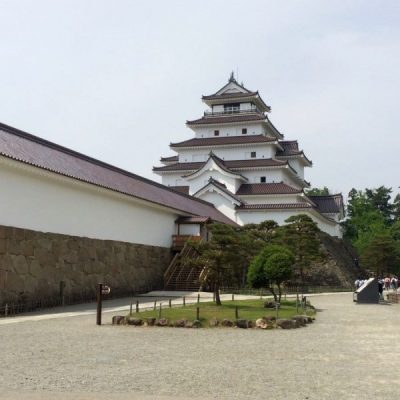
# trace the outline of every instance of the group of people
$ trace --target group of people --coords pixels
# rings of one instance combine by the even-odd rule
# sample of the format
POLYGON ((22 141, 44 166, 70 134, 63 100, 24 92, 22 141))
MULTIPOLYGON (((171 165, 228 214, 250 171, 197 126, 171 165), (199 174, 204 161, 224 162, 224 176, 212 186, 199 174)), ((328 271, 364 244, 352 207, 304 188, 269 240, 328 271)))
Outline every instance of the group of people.
MULTIPOLYGON (((382 285, 382 290, 397 290, 399 286, 399 280, 396 276, 392 276, 390 277, 388 276, 384 278, 379 278, 378 282, 381 287, 382 285)), ((355 282, 355 286, 356 290, 362 286, 368 281, 368 279, 364 279, 358 278, 355 282)))
MULTIPOLYGON (((399 287, 400 282, 400 278, 399 278, 395 276, 386 276, 388 277, 378 279, 378 288, 380 299, 383 299, 383 291, 385 290, 389 291, 390 290, 398 291, 397 290, 399 287)), ((356 290, 358 289, 365 284, 368 280, 369 279, 364 279, 358 278, 355 282, 355 286, 356 290)))

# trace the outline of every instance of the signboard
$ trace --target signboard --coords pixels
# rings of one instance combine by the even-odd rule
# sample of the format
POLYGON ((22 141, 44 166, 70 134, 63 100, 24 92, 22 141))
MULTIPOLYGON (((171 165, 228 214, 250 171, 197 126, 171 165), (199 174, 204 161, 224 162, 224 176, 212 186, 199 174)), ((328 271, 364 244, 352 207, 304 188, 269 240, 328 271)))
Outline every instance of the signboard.
POLYGON ((103 285, 101 290, 101 294, 103 295, 107 295, 110 294, 111 290, 111 288, 109 286, 103 285))

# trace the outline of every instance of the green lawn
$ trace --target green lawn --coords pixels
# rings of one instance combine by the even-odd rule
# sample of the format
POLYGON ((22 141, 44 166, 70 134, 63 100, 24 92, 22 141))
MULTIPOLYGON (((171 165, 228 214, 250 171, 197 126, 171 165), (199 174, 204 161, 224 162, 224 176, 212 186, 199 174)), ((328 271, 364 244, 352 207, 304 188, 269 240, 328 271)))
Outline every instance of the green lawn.
MULTIPOLYGON (((181 319, 192 320, 196 319, 197 307, 199 307, 200 320, 203 326, 208 326, 208 322, 211 318, 215 318, 221 321, 224 319, 236 320, 236 307, 238 307, 238 313, 239 319, 255 320, 265 316, 276 316, 276 309, 263 308, 265 300, 256 299, 254 300, 228 301, 223 301, 222 306, 217 306, 212 302, 186 305, 185 307, 181 306, 174 306, 171 308, 163 308, 161 311, 161 317, 173 321, 181 319)), ((290 318, 297 314, 304 314, 303 309, 299 306, 298 313, 296 310, 296 301, 282 301, 278 314, 278 318, 290 318)), ((137 313, 132 313, 133 317, 144 319, 151 317, 159 318, 159 308, 155 311, 144 311, 137 313)), ((315 315, 314 309, 307 307, 307 315, 315 315)))

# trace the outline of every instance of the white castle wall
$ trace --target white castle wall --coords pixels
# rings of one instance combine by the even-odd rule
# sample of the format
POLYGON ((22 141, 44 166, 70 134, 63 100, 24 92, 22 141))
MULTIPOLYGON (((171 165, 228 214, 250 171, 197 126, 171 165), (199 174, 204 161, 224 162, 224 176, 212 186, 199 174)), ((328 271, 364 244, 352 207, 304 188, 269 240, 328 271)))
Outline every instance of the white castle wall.
POLYGON ((215 137, 214 132, 215 130, 219 130, 219 136, 242 136, 242 129, 245 128, 247 129, 247 135, 255 135, 264 134, 266 131, 264 127, 261 123, 254 124, 246 122, 242 123, 228 126, 218 125, 210 127, 211 126, 203 127, 197 127, 193 129, 195 132, 195 137, 198 138, 215 137))
MULTIPOLYGON (((266 158, 264 159, 274 158, 276 151, 276 146, 269 144, 266 145, 240 146, 234 148, 232 147, 214 147, 212 150, 218 157, 224 160, 238 160, 251 159, 250 154, 252 152, 256 152, 256 159, 266 158)), ((198 162, 207 160, 211 151, 211 148, 198 148, 194 149, 175 149, 179 154, 179 162, 183 163, 188 162, 198 162)))
POLYGON ((216 208, 221 212, 234 221, 236 221, 236 215, 235 206, 232 202, 232 201, 215 192, 207 192, 200 197, 203 200, 213 203, 216 208))
POLYGON ((175 220, 178 216, 176 212, 162 207, 105 189, 81 182, 1 157, 0 158, 0 181, 7 190, 2 190, 0 198, 0 225, 5 225, 45 232, 59 233, 101 239, 105 239, 157 246, 170 247, 171 243, 171 235, 175 233, 175 220))

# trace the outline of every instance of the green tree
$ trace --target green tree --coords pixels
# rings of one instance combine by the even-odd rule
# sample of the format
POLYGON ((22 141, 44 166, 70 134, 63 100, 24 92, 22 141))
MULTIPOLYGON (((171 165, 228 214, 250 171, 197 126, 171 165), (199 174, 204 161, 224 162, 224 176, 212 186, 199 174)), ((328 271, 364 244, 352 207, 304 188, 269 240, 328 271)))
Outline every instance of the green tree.
POLYGON ((243 250, 246 243, 240 230, 224 224, 211 224, 206 227, 210 233, 210 239, 206 242, 192 242, 191 246, 197 250, 198 257, 192 259, 187 261, 190 265, 196 265, 204 267, 202 276, 204 284, 206 282, 212 286, 214 292, 217 305, 221 305, 220 294, 220 289, 221 285, 230 282, 235 279, 248 261, 248 254, 243 250))
POLYGON ((287 247, 280 245, 266 245, 260 253, 259 255, 254 258, 250 265, 247 277, 249 285, 255 288, 260 288, 264 287, 271 291, 274 297, 275 301, 280 301, 282 292, 281 287, 282 283, 290 279, 293 272, 293 265, 295 261, 295 257, 287 247), (278 294, 275 293, 274 285, 276 285, 278 289, 278 294))
POLYGON ((308 216, 304 214, 300 214, 298 215, 289 217, 286 221, 286 225, 280 227, 280 235, 279 235, 281 243, 287 246, 291 250, 295 257, 295 266, 299 273, 301 283, 304 283, 304 272, 312 263, 323 259, 320 249, 320 241, 318 237, 319 229, 316 223, 308 216))
POLYGON ((308 190, 305 191, 307 195, 314 196, 321 196, 330 195, 330 193, 329 189, 325 186, 322 188, 312 188, 308 190))
POLYGON ((375 236, 364 250, 361 256, 361 260, 364 266, 368 269, 375 272, 377 276, 381 276, 384 274, 399 273, 399 253, 398 244, 388 232, 383 233, 375 236))

